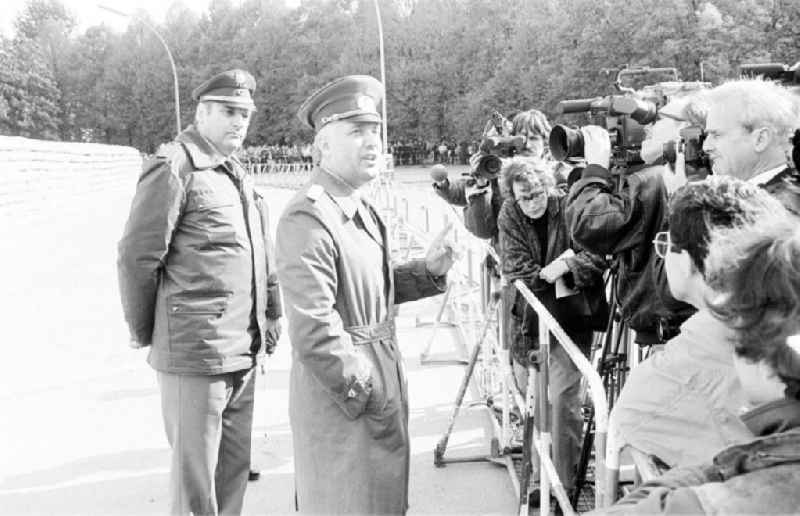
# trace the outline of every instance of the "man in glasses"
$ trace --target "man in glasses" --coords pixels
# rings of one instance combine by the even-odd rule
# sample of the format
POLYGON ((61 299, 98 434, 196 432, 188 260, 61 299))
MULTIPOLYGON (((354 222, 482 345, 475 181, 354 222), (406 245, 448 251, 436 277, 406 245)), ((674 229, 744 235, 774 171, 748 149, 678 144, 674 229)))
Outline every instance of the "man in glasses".
POLYGON ((670 202, 669 231, 657 233, 652 243, 658 258, 663 260, 669 288, 673 296, 696 307, 698 311, 682 324, 680 334, 667 342, 662 353, 657 353, 632 370, 612 412, 610 425, 620 444, 629 445, 657 458, 669 467, 708 462, 720 449, 753 437, 738 417, 745 407, 745 399, 734 368, 730 351, 733 332, 710 313, 705 301, 715 296, 706 283, 704 262, 708 252, 709 236, 713 230, 753 220, 761 214, 783 210, 779 202, 762 189, 734 178, 713 176, 704 182, 691 183, 676 191, 670 202))
POLYGON ((709 105, 706 127, 707 134, 703 147, 711 160, 714 174, 728 175, 760 186, 781 200, 785 207, 800 216, 800 174, 789 166, 790 138, 800 124, 800 112, 799 99, 786 88, 775 83, 758 79, 743 79, 725 83, 710 91, 707 100, 709 105))

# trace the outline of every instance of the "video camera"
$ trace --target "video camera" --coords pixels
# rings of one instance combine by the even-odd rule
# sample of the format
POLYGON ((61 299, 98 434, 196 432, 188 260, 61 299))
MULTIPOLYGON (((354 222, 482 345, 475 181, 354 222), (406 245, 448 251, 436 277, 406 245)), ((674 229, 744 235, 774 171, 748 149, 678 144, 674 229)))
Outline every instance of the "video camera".
MULTIPOLYGON (((678 74, 676 68, 657 68, 644 67, 619 69, 614 85, 619 93, 590 99, 567 100, 559 102, 556 108, 559 114, 588 113, 593 123, 603 126, 608 130, 611 141, 611 173, 624 174, 633 167, 645 164, 641 157, 641 146, 646 137, 644 126, 656 122, 659 109, 667 103, 670 91, 689 83, 678 82, 678 74), (623 81, 653 74, 666 74, 670 80, 642 87, 639 91, 623 85, 623 81)), ((583 136, 580 130, 557 124, 551 131, 548 144, 553 157, 560 161, 570 158, 584 158, 584 145, 583 136)), ((704 137, 700 128, 693 127, 691 131, 682 132, 683 141, 681 150, 692 152, 692 160, 707 160, 702 152, 702 141, 704 137)), ((673 145, 672 153, 673 157, 676 150, 673 145)), ((697 83, 699 88, 704 83, 697 83)))
POLYGON ((482 139, 478 150, 483 153, 474 169, 470 171, 470 175, 476 178, 494 179, 499 176, 501 170, 502 164, 501 158, 510 158, 525 148, 526 140, 525 136, 489 136, 482 139))
MULTIPOLYGON (((786 64, 778 63, 750 64, 744 64, 740 65, 740 75, 743 77, 756 77, 760 76, 764 78, 776 81, 786 86, 800 86, 800 61, 790 67, 786 64)), ((796 129, 790 140, 793 146, 792 155, 792 159, 796 170, 800 170, 800 129, 796 129)))
POLYGON ((681 152, 684 156, 684 161, 687 167, 691 167, 697 170, 703 169, 710 172, 711 168, 711 164, 707 154, 703 150, 703 145, 706 135, 702 128, 695 126, 689 126, 680 130, 680 139, 677 143, 673 141, 664 144, 663 151, 663 156, 665 161, 672 165, 676 162, 678 153, 681 152))
POLYGON ((486 124, 479 149, 482 154, 473 170, 469 173, 472 181, 479 179, 492 180, 499 176, 502 166, 501 158, 509 158, 525 149, 526 141, 525 136, 509 136, 512 126, 511 122, 498 111, 494 109, 490 119, 486 124))

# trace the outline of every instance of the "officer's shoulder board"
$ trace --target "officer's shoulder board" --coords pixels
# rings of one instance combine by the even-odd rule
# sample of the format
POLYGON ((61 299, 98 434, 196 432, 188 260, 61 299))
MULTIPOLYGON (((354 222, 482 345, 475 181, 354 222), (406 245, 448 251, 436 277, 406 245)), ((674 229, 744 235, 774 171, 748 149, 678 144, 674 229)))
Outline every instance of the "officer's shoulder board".
POLYGON ((172 142, 161 144, 156 151, 154 155, 148 158, 144 162, 143 170, 145 173, 149 170, 167 170, 181 178, 185 178, 192 170, 191 162, 188 157, 182 145, 178 142, 172 142))
POLYGON ((321 197, 324 192, 324 188, 319 184, 312 184, 308 189, 308 190, 305 196, 313 202, 315 202, 321 197))
POLYGON ((176 142, 167 142, 169 143, 164 143, 159 146, 154 156, 158 159, 170 160, 177 155, 177 153, 183 151, 180 144, 176 142))

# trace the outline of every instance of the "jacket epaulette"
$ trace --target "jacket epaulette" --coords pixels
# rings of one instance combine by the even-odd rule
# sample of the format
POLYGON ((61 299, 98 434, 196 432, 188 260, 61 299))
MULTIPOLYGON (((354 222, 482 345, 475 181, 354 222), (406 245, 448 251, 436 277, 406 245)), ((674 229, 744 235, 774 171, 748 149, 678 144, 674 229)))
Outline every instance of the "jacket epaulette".
POLYGON ((173 141, 173 142, 164 143, 159 146, 155 154, 155 157, 160 159, 169 160, 173 158, 177 152, 182 151, 181 145, 178 143, 173 141))
POLYGON ((324 188, 319 184, 314 184, 309 187, 307 192, 306 197, 312 201, 317 201, 324 192, 324 188))

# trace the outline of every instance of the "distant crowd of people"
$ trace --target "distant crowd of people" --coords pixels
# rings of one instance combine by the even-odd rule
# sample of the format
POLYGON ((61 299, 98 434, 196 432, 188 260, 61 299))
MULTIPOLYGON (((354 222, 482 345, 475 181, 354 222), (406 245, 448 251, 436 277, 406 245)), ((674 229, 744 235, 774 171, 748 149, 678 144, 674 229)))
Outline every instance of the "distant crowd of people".
POLYGON ((394 155, 395 165, 418 165, 426 163, 459 165, 467 165, 470 156, 477 152, 479 141, 465 141, 457 142, 452 138, 442 138, 438 142, 415 139, 409 140, 398 140, 389 143, 389 151, 394 155))
POLYGON ((238 157, 242 162, 252 164, 287 163, 312 163, 312 144, 309 142, 301 144, 283 144, 267 145, 243 147, 238 153, 238 157))
MULTIPOLYGON (((478 150, 479 141, 465 141, 457 142, 453 139, 442 138, 439 142, 419 140, 420 139, 398 140, 389 143, 389 151, 394 157, 394 164, 399 165, 418 165, 434 163, 467 165, 469 157, 478 150)), ((240 160, 244 163, 252 164, 289 163, 313 163, 312 151, 313 147, 311 142, 299 143, 289 143, 243 147, 237 154, 240 160)))

